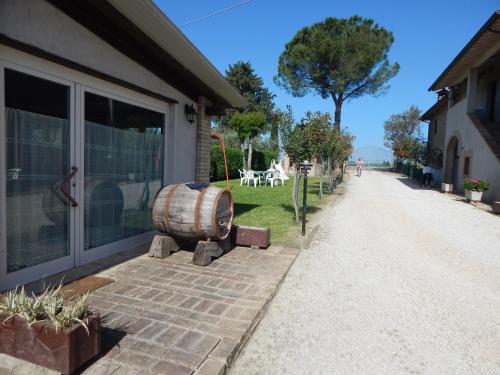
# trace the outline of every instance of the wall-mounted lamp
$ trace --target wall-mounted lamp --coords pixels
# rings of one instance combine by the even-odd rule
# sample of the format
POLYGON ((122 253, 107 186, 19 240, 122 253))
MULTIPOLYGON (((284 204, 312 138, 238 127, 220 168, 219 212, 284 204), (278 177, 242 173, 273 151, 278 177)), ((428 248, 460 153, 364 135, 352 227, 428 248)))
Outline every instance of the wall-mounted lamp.
POLYGON ((193 105, 192 104, 190 105, 186 104, 185 107, 185 112, 187 119, 189 123, 194 123, 196 120, 197 116, 197 112, 193 105))

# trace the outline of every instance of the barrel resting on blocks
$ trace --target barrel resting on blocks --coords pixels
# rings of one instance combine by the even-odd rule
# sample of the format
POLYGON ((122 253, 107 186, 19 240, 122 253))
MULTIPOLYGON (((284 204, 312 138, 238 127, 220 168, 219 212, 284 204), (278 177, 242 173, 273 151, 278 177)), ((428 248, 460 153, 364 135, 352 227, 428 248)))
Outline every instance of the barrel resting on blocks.
POLYGON ((170 185, 162 188, 157 194, 153 203, 152 216, 154 226, 165 235, 155 236, 150 249, 150 256, 162 258, 168 256, 172 253, 179 250, 178 240, 198 240, 192 263, 203 266, 210 264, 214 258, 220 257, 231 248, 231 243, 228 238, 231 228, 233 216, 233 200, 229 191, 199 183, 184 184, 170 185))

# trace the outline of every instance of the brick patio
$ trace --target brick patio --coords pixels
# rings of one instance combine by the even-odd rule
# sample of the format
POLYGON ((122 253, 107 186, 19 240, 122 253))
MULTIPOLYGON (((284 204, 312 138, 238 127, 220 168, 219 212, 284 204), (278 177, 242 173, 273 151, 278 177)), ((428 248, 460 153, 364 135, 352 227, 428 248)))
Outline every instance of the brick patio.
MULTIPOLYGON (((298 250, 273 245, 267 250, 236 248, 206 267, 192 265, 192 252, 180 251, 164 259, 149 258, 142 248, 100 260, 66 273, 66 281, 91 273, 116 281, 92 293, 91 307, 104 318, 102 337, 103 355, 82 372, 86 374, 223 374, 258 323, 266 306, 277 291, 279 285, 298 254, 298 250)), ((33 366, 10 358, 0 357, 0 374, 17 366, 15 373, 29 373, 33 366)))

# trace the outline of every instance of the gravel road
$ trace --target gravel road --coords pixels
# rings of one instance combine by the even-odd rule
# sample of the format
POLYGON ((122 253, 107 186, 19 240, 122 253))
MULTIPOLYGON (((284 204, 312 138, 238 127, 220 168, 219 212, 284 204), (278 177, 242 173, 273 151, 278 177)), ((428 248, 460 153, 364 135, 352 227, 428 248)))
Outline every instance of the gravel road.
POLYGON ((454 374, 500 374, 500 218, 433 190, 425 190, 398 175, 380 172, 366 171, 361 178, 351 177, 341 200, 317 214, 321 228, 310 248, 302 251, 265 316, 230 371, 230 375, 247 374, 454 374))

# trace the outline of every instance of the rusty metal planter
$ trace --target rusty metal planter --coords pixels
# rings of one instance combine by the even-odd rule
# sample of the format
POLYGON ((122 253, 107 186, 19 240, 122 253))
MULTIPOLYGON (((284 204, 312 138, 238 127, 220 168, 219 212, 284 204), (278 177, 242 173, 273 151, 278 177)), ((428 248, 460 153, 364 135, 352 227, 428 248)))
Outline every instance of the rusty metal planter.
POLYGON ((100 315, 92 315, 87 318, 89 334, 80 323, 71 327, 56 330, 54 326, 45 322, 40 322, 29 325, 26 320, 18 316, 8 318, 7 314, 0 312, 0 352, 65 374, 70 374, 90 359, 99 354, 101 337, 100 330, 100 315))

